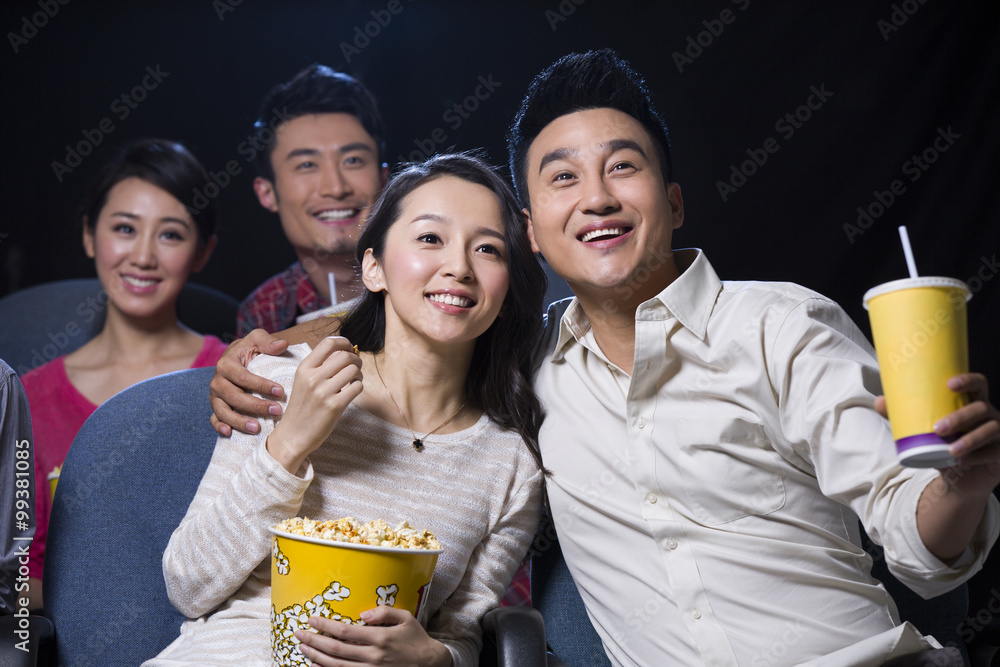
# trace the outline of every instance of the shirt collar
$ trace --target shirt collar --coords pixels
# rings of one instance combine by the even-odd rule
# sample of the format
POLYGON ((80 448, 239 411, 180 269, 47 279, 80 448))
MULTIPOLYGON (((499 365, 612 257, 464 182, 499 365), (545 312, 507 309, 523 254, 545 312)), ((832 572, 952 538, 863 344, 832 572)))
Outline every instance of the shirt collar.
MULTIPOLYGON (((695 248, 674 250, 673 254, 681 275, 653 298, 641 304, 636 313, 636 320, 654 320, 672 317, 701 340, 705 338, 709 319, 722 285, 721 281, 702 250, 695 248)), ((574 296, 560 319, 559 332, 552 361, 560 361, 567 346, 573 341, 579 342, 590 329, 590 323, 578 300, 574 296)))

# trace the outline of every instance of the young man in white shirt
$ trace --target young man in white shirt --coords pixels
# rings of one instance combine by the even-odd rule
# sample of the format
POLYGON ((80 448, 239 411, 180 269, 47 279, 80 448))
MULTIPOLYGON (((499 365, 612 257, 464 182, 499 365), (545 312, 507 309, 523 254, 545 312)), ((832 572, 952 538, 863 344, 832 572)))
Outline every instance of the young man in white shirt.
MULTIPOLYGON (((872 537, 885 545, 890 569, 905 583, 927 597, 945 592, 978 571, 1000 529, 993 489, 1000 480, 997 411, 981 399, 941 425, 943 436, 972 429, 952 446, 965 449, 961 467, 939 472, 898 467, 888 423, 871 408, 879 389, 877 366, 868 342, 840 308, 823 296, 789 283, 721 282, 701 250, 672 250, 671 233, 685 221, 681 188, 672 181, 666 130, 649 99, 640 76, 610 51, 566 56, 533 80, 509 134, 510 164, 535 246, 572 288, 577 299, 550 307, 544 352, 534 384, 547 412, 540 439, 552 512, 566 560, 609 655, 618 664, 652 664, 667 655, 677 664, 765 664, 772 646, 782 645, 782 664, 871 664, 930 647, 911 627, 900 626, 885 590, 872 583, 858 537, 856 513, 872 537)), ((985 378, 968 376, 951 387, 985 399, 985 378)))
MULTIPOLYGON (((547 411, 540 438, 552 514, 566 560, 608 654, 615 664, 767 664, 780 644, 782 664, 848 665, 877 663, 934 646, 910 625, 900 625, 891 598, 869 576, 870 561, 860 547, 857 515, 873 538, 885 545, 888 562, 896 576, 925 596, 938 594, 965 581, 980 568, 1000 529, 1000 511, 991 493, 1000 480, 1000 414, 987 400, 986 378, 972 373, 952 381, 952 389, 969 393, 974 402, 938 423, 941 435, 965 433, 952 444, 963 465, 942 471, 900 468, 886 421, 871 407, 879 391, 878 372, 870 346, 840 307, 818 294, 788 283, 722 283, 701 250, 672 250, 671 235, 685 221, 681 188, 672 179, 667 134, 638 74, 610 51, 566 56, 535 78, 508 135, 512 170, 533 242, 577 297, 551 306, 534 385, 547 411)), ((230 393, 224 401, 247 414, 262 414, 266 402, 230 393)), ((266 396, 269 387, 224 362, 219 371, 266 396)), ((218 397, 212 403, 230 425, 243 424, 218 397)), ((243 343, 247 350, 262 349, 271 338, 256 335, 243 343)))

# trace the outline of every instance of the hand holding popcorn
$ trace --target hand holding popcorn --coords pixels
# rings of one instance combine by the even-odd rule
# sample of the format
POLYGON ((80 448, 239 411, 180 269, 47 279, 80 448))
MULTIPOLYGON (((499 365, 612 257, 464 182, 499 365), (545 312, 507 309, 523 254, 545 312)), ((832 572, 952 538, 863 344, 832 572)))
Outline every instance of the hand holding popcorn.
POLYGON ((297 474, 309 454, 318 449, 329 436, 344 410, 362 391, 361 361, 347 339, 342 337, 328 337, 321 341, 301 363, 296 372, 291 394, 282 418, 267 439, 267 451, 289 472, 297 474))

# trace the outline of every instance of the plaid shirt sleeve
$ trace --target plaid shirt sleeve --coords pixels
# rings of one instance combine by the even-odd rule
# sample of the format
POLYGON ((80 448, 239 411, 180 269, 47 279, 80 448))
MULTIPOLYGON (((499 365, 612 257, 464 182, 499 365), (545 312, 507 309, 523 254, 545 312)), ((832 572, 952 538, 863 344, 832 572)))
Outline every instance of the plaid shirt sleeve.
POLYGON ((502 599, 499 606, 531 606, 530 565, 530 560, 526 559, 521 565, 515 574, 513 579, 502 599))

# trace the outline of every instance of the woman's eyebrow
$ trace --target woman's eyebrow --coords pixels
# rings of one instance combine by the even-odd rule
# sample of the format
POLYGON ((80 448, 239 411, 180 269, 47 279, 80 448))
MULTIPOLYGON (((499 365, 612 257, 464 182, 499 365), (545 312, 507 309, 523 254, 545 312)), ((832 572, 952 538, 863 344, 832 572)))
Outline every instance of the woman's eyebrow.
MULTIPOLYGON (((438 222, 444 224, 450 224, 451 220, 447 217, 434 213, 423 213, 412 219, 409 224, 413 224, 422 221, 429 221, 438 222)), ((478 235, 485 235, 506 241, 505 235, 501 232, 489 227, 480 227, 475 230, 478 235)))

